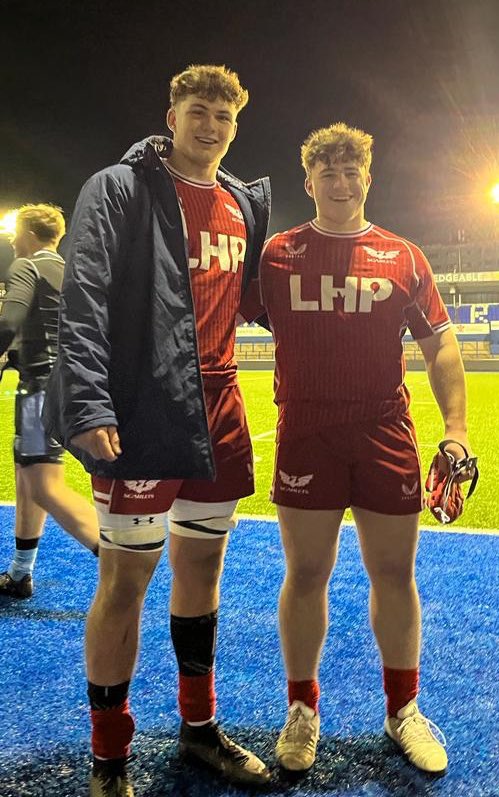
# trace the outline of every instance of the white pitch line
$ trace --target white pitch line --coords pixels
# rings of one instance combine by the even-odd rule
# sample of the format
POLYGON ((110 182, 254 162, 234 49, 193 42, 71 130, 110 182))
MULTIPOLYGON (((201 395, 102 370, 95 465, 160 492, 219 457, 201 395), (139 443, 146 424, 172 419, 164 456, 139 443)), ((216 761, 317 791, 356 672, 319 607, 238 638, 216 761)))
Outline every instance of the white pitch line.
POLYGON ((444 533, 455 533, 471 535, 488 536, 499 536, 499 529, 483 529, 447 526, 441 526, 437 527, 421 527, 421 531, 425 532, 444 533))
MULTIPOLYGON (((499 536, 499 529, 483 529, 447 526, 441 526, 439 527, 421 527, 421 532, 446 533, 458 533, 472 535, 484 535, 499 536)), ((278 522, 277 516, 269 515, 253 515, 237 513, 237 518, 244 520, 252 520, 264 522, 274 523, 278 522)), ((341 527, 351 527, 355 525, 353 520, 351 521, 342 521, 341 527)))
MULTIPOLYGON (((460 527, 448 526, 441 526, 439 527, 421 527, 421 531, 425 532, 442 533, 458 533, 472 535, 484 535, 499 536, 499 529, 484 529, 460 527)), ((244 520, 250 520, 273 523, 277 523, 277 515, 251 515, 243 513, 237 513, 238 518, 244 520)), ((15 502, 9 501, 0 501, 0 506, 15 506, 15 502)), ((350 527, 354 525, 354 521, 343 521, 341 527, 350 527)))

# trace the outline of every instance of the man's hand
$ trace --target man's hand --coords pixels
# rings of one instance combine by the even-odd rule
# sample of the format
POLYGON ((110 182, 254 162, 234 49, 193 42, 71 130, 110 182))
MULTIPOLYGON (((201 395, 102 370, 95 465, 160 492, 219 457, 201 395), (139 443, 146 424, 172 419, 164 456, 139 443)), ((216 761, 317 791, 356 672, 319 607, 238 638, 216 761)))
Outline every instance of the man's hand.
POLYGON ((115 461, 122 452, 117 427, 113 426, 97 427, 82 433, 72 438, 70 444, 85 451, 91 455, 96 460, 105 460, 111 462, 115 461))
POLYGON ((468 493, 468 497, 473 493, 478 477, 477 461, 475 457, 469 456, 468 448, 464 441, 467 435, 459 435, 457 439, 446 439, 439 444, 439 452, 435 456, 432 462, 425 485, 428 495, 426 501, 428 507, 434 516, 442 523, 451 523, 461 515, 464 505, 464 495, 460 485, 463 481, 472 480, 468 493))
MULTIPOLYGON (((456 481, 459 483, 469 480, 473 477, 474 469, 473 463, 476 459, 473 454, 468 440, 466 432, 460 432, 454 431, 451 433, 446 433, 445 444, 445 452, 457 461, 466 460, 469 467, 463 467, 462 471, 456 476, 456 481)), ((450 466, 450 458, 438 451, 438 463, 441 470, 445 473, 449 472, 450 466)))

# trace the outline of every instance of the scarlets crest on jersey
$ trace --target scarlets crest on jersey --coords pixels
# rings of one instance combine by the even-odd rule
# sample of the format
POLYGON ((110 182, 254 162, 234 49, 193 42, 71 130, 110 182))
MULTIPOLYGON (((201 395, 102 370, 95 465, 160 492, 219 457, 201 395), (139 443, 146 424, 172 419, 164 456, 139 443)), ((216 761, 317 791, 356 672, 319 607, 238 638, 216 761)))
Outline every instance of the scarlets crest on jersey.
POLYGON ((425 485, 428 494, 426 501, 428 507, 436 519, 443 524, 452 523, 460 516, 463 510, 465 497, 460 482, 464 479, 472 478, 466 497, 470 497, 474 491, 479 475, 476 457, 470 457, 462 444, 455 440, 447 439, 441 442, 438 447, 440 453, 434 456, 425 485), (456 444, 463 449, 464 457, 458 458, 446 449, 451 444, 456 444), (446 469, 442 469, 442 456, 446 465, 446 469))

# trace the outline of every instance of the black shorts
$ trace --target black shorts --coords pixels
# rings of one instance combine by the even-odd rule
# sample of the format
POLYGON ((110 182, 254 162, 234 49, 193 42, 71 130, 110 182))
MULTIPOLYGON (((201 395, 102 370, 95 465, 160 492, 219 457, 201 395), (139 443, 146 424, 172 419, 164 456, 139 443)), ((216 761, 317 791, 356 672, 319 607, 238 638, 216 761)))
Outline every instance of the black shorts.
POLYGON ((61 464, 64 451, 61 445, 47 435, 41 420, 41 415, 45 396, 44 383, 37 382, 24 382, 20 381, 17 388, 15 404, 15 434, 13 452, 15 463, 23 467, 35 464, 44 463, 61 464))

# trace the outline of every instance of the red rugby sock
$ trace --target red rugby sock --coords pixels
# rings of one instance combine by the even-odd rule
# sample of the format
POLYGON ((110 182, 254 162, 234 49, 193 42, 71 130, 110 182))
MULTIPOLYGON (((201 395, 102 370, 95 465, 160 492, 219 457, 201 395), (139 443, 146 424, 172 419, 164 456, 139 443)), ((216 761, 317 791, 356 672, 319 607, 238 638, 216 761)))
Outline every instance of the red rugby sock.
POLYGON ((320 688, 319 683, 316 679, 310 680, 298 681, 288 680, 288 700, 290 707, 295 700, 300 701, 316 712, 318 711, 318 703, 320 695, 320 688))
POLYGON ((208 722, 215 714, 216 708, 215 678, 213 669, 208 674, 201 676, 188 676, 179 674, 179 691, 178 695, 180 711, 181 716, 185 722, 189 723, 208 722))
POLYGON ((128 698, 118 706, 106 709, 91 709, 92 737, 92 751, 97 758, 104 759, 127 758, 130 753, 130 746, 135 727, 134 721, 129 708, 128 698))
POLYGON ((389 716, 396 717, 399 710, 417 697, 418 692, 419 668, 411 669, 394 669, 383 666, 383 674, 384 688, 387 698, 387 713, 389 716))

